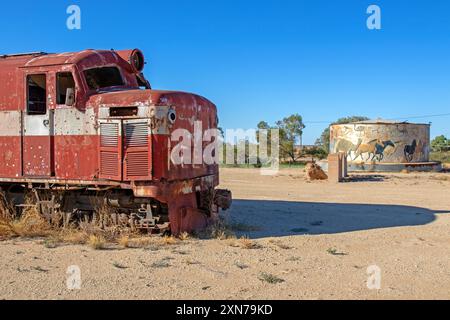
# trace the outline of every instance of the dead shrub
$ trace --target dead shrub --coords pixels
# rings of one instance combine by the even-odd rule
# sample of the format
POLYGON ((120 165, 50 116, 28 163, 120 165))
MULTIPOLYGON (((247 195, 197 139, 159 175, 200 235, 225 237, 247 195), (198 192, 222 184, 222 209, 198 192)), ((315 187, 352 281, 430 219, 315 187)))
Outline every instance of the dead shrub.
POLYGON ((106 242, 104 238, 100 236, 92 235, 89 238, 88 243, 90 247, 96 250, 101 250, 105 249, 106 242))
POLYGON ((162 243, 166 245, 173 245, 177 243, 177 239, 175 237, 171 236, 166 236, 162 238, 160 239, 162 239, 162 243))
POLYGON ((185 232, 184 232, 180 234, 178 238, 182 241, 186 241, 190 239, 190 237, 189 233, 185 232))
POLYGON ((26 208, 19 221, 14 223, 15 230, 19 236, 24 237, 45 237, 51 235, 52 231, 52 227, 48 221, 40 214, 35 206, 26 208))
POLYGON ((246 249, 258 249, 262 248, 262 246, 256 242, 252 240, 247 237, 243 237, 239 239, 239 241, 241 248, 246 249))
POLYGON ((118 243, 120 246, 124 248, 128 248, 130 243, 130 241, 129 236, 123 236, 119 239, 118 243))
POLYGON ((215 222, 211 224, 204 230, 196 233, 196 236, 200 238, 201 239, 211 239, 224 240, 236 237, 233 231, 231 226, 227 223, 226 219, 222 217, 219 217, 215 222))

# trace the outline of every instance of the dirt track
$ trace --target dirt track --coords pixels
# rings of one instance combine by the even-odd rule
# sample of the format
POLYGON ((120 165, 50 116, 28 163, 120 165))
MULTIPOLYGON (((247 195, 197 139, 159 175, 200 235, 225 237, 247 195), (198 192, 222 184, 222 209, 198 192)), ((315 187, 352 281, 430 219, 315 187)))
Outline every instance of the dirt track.
POLYGON ((253 242, 236 240, 195 240, 181 241, 176 244, 145 249, 123 249, 96 251, 86 246, 62 246, 52 249, 47 248, 38 240, 0 242, 0 299, 117 299, 339 299, 400 299, 413 298, 450 299, 450 174, 399 174, 383 176, 360 177, 359 181, 341 184, 322 182, 305 182, 302 171, 284 170, 276 177, 261 177, 258 170, 242 169, 226 169, 222 171, 222 184, 233 191, 235 202, 228 216, 238 233, 249 235, 253 242), (81 268, 82 290, 69 291, 66 286, 66 270, 69 265, 77 265, 81 268), (367 266, 376 265, 381 269, 381 290, 367 289, 367 266), (274 284, 261 280, 263 273, 276 276, 265 280, 282 282, 274 284))

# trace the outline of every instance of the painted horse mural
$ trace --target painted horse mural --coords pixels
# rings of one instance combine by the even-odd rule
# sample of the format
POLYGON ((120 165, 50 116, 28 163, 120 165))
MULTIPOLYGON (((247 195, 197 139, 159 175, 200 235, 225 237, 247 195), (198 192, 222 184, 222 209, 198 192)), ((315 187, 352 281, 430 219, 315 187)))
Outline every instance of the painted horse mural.
POLYGON ((395 149, 395 145, 392 141, 388 140, 389 141, 384 141, 380 144, 377 143, 376 145, 376 149, 374 157, 371 159, 374 160, 376 156, 378 159, 378 161, 382 161, 384 158, 384 153, 387 147, 391 147, 395 149))
POLYGON ((410 162, 413 160, 415 152, 416 152, 417 146, 417 140, 414 139, 411 145, 406 145, 404 149, 404 154, 407 161, 410 162))
POLYGON ((385 141, 381 141, 376 139, 364 144, 360 144, 356 151, 355 160, 359 157, 364 161, 363 155, 365 154, 369 155, 365 161, 370 161, 368 160, 374 161, 376 160, 381 162, 384 158, 384 152, 386 148, 391 147, 395 149, 396 147, 395 143, 390 140, 385 141))

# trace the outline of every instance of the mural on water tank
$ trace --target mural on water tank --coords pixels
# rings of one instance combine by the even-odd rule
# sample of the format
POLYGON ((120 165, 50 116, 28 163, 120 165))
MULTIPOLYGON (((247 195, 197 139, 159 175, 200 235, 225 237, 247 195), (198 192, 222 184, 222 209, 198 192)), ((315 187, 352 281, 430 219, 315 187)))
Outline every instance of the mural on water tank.
POLYGON ((330 129, 330 151, 334 153, 337 152, 342 152, 346 153, 349 161, 356 163, 409 163, 428 162, 430 150, 430 126, 421 124, 397 123, 377 123, 360 123, 340 125, 333 125, 330 129))

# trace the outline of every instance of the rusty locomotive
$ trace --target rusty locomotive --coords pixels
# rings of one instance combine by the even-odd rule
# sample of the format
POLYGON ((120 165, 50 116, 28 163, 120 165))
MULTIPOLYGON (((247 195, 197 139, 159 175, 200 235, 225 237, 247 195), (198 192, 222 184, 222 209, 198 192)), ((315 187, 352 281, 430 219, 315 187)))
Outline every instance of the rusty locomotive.
POLYGON ((58 214, 65 225, 77 219, 98 219, 96 206, 111 208, 109 221, 153 232, 171 232, 177 234, 203 228, 217 217, 220 208, 227 209, 231 204, 231 191, 217 189, 219 178, 218 164, 174 164, 170 156, 175 144, 170 134, 179 128, 192 132, 196 121, 202 122, 203 130, 218 129, 217 107, 208 100, 197 95, 182 92, 153 90, 143 74, 145 62, 143 53, 139 49, 129 50, 88 50, 72 53, 50 54, 40 52, 0 56, 0 192, 15 205, 18 211, 25 206, 24 194, 31 194, 40 213, 48 219, 58 214))

